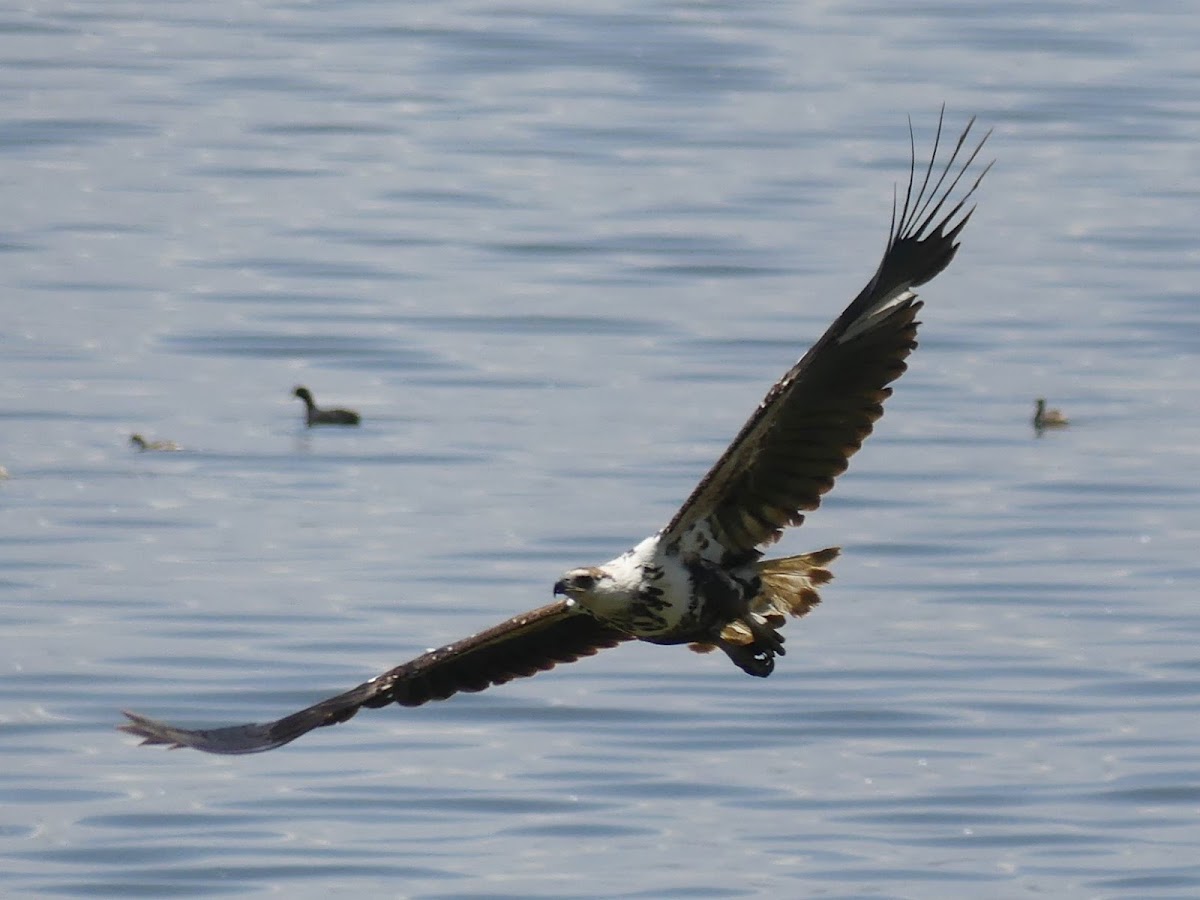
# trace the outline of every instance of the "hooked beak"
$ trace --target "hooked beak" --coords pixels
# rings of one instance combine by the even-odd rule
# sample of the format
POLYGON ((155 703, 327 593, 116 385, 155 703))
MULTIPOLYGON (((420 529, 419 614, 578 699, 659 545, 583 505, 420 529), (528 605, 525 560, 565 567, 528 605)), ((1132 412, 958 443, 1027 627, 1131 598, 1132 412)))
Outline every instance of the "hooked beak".
POLYGON ((567 595, 567 583, 566 579, 561 579, 554 584, 553 593, 554 596, 563 595, 567 595))

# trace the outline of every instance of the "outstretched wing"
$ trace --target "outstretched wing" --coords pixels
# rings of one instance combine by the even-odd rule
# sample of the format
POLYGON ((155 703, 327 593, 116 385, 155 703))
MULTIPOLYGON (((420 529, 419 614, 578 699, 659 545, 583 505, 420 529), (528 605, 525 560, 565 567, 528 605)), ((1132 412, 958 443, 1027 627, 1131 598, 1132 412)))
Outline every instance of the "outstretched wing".
POLYGON ((870 282, 799 362, 772 388, 749 421, 664 530, 664 541, 687 542, 699 525, 694 539, 701 545, 708 537, 722 544, 728 561, 753 555, 756 547, 775 541, 785 527, 802 523, 804 511, 815 509, 883 413, 882 404, 892 391, 886 386, 906 371, 905 359, 916 345, 916 314, 921 306, 912 288, 931 280, 948 266, 958 249, 956 239, 974 211, 963 207, 991 166, 987 165, 953 207, 943 212, 990 134, 985 134, 972 151, 963 151, 975 119, 966 125, 945 165, 935 170, 943 130, 940 117, 933 151, 918 188, 915 146, 910 125, 912 156, 910 179, 898 217, 895 204, 886 252, 870 282))
POLYGON ((142 738, 142 744, 166 745, 173 749, 188 747, 216 754, 242 754, 260 752, 283 746, 315 728, 341 723, 353 717, 361 707, 375 708, 394 703, 409 707, 447 698, 458 692, 476 692, 570 662, 631 639, 629 635, 604 624, 575 607, 571 601, 560 601, 518 616, 464 640, 428 652, 349 691, 273 722, 202 730, 182 729, 129 712, 124 713, 130 721, 118 729, 142 738))

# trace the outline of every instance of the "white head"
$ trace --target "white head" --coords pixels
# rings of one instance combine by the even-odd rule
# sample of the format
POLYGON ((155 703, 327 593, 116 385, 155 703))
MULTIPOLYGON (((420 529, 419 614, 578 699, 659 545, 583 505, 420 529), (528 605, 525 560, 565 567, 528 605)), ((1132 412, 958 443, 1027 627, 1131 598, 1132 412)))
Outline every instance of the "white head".
POLYGON ((569 570, 554 584, 554 594, 565 596, 586 606, 586 601, 594 595, 606 593, 614 585, 612 575, 599 567, 583 567, 569 570))
POLYGON ((564 595, 586 609, 602 617, 619 615, 627 611, 629 604, 644 586, 644 566, 652 562, 657 545, 657 535, 643 541, 638 546, 601 566, 582 567, 568 571, 554 585, 554 595, 564 595))

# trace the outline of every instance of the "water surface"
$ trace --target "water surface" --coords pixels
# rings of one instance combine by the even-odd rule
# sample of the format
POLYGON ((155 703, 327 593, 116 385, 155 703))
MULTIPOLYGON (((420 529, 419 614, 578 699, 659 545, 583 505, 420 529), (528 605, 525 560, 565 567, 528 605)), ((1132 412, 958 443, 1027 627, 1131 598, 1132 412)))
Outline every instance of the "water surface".
POLYGON ((9 895, 584 898, 919 897, 1191 898, 1200 893, 1200 668, 1197 584, 1200 308, 1195 295, 1200 118, 1196 17, 1188 4, 1041 3, 1034 14, 996 5, 701 3, 168 5, 131 2, 38 6, 0 19, 4 320, 0 340, 0 640, 0 883, 9 895), (229 759, 142 749, 113 730, 120 707, 197 725, 269 719, 348 687, 421 651, 545 602, 564 568, 603 561, 664 524, 772 383, 863 285, 885 240, 893 185, 907 176, 909 114, 924 152, 943 101, 952 127, 977 113, 996 159, 953 267, 926 288, 921 346, 876 432, 823 507, 779 549, 845 548, 823 606, 788 630, 788 656, 768 681, 747 679, 719 657, 630 645, 538 678, 416 710, 375 710, 269 755, 229 759), (362 429, 305 432, 291 389, 302 382, 324 403, 360 409, 362 429), (1036 439, 1028 421, 1040 395, 1069 412, 1074 426, 1036 439), (131 431, 183 443, 180 454, 136 454, 126 443, 131 431))

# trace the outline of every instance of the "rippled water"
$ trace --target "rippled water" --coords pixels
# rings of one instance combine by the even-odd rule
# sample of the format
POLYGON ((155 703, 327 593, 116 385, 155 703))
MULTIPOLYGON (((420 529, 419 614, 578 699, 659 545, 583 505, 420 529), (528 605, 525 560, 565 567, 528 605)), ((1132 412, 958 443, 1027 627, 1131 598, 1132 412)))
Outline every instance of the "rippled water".
POLYGON ((9 895, 104 896, 688 897, 1194 897, 1200 894, 1200 613, 1196 604, 1200 401, 1196 398, 1200 27, 1187 3, 986 5, 708 3, 476 4, 81 3, 16 8, 0 16, 0 236, 5 314, 0 343, 0 665, 0 890, 9 895), (268 720, 545 600, 562 569, 609 558, 664 523, 768 388, 864 283, 884 242, 893 184, 906 176, 909 114, 924 149, 943 100, 952 126, 978 113, 996 160, 954 266, 926 289, 922 344, 874 436, 822 509, 780 549, 845 548, 823 606, 788 632, 790 653, 769 681, 746 679, 722 658, 642 645, 618 648, 555 673, 417 710, 375 710, 266 756, 228 759, 142 749, 112 729, 123 706, 184 723, 268 720), (324 402, 362 410, 361 430, 305 432, 291 388, 303 382, 324 402), (1072 428, 1035 438, 1028 420, 1040 394, 1072 415, 1072 428), (131 431, 183 443, 180 454, 136 454, 126 443, 131 431))

